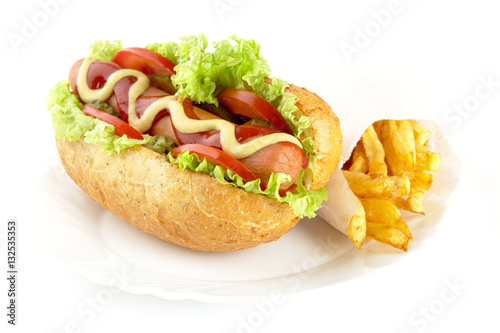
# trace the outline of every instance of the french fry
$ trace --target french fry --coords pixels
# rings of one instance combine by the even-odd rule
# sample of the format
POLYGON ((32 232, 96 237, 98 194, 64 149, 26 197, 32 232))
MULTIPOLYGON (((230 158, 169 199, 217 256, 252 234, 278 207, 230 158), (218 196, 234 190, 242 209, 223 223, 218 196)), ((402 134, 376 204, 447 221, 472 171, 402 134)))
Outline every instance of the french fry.
POLYGON ((366 236, 366 220, 365 211, 363 206, 360 201, 358 207, 351 218, 346 230, 347 236, 355 246, 359 249, 361 249, 363 243, 366 236))
POLYGON ((372 124, 373 127, 375 131, 379 137, 380 139, 381 128, 383 124, 386 120, 384 119, 377 121, 372 124))
POLYGON ((360 248, 366 236, 405 251, 412 236, 411 230, 401 216, 400 209, 423 215, 423 200, 425 191, 430 189, 433 181, 433 174, 429 173, 438 170, 441 164, 441 157, 439 153, 431 152, 427 147, 431 132, 414 120, 380 120, 368 127, 357 144, 351 156, 349 170, 342 171, 352 190, 361 203, 349 223, 347 230, 348 236, 356 247, 360 248))
POLYGON ((414 177, 410 180, 411 182, 411 186, 417 187, 422 189, 423 190, 429 190, 432 184, 433 180, 433 175, 429 173, 425 173, 424 171, 416 171, 413 176, 414 177))
POLYGON ((389 225, 393 224, 394 220, 395 221, 402 216, 396 206, 391 201, 387 199, 375 198, 365 198, 360 200, 365 210, 366 219, 372 221, 384 221, 389 225))
POLYGON ((358 142, 352 153, 352 163, 349 169, 349 170, 353 172, 357 172, 366 173, 368 170, 368 162, 364 149, 363 144, 360 140, 358 142))
POLYGON ((368 198, 372 197, 383 198, 389 198, 405 196, 409 194, 410 188, 410 179, 406 176, 401 177, 395 176, 373 178, 366 174, 365 174, 343 170, 344 177, 346 178, 353 192, 360 198, 368 198))
POLYGON ((409 240, 407 236, 400 230, 396 228, 392 227, 388 227, 384 225, 377 223, 367 221, 367 237, 371 238, 376 240, 390 245, 396 248, 404 251, 408 251, 408 244, 409 240))
POLYGON ((405 234, 408 239, 412 239, 412 234, 406 222, 402 219, 401 214, 397 206, 389 199, 370 198, 368 199, 361 199, 361 201, 365 210, 366 219, 367 221, 376 222, 390 226, 396 228, 400 230, 405 234))
POLYGON ((411 178, 415 169, 416 152, 413 128, 410 122, 406 120, 396 121, 398 120, 385 120, 380 127, 380 140, 382 143, 385 151, 387 164, 394 176, 407 176, 411 178))
POLYGON ((416 170, 427 171, 436 171, 439 169, 441 162, 441 157, 439 153, 432 152, 428 150, 425 146, 418 144, 416 146, 416 170))
POLYGON ((414 136, 415 140, 415 143, 419 145, 426 146, 426 145, 431 134, 431 131, 424 128, 418 121, 414 120, 409 120, 410 123, 413 129, 414 136))
POLYGON ((410 211, 410 206, 407 200, 402 197, 395 197, 390 199, 396 206, 399 209, 403 210, 410 211))
POLYGON ((407 200, 410 208, 410 211, 423 214, 423 206, 424 190, 416 186, 412 186, 407 200))
POLYGON ((378 136, 372 124, 365 131, 361 137, 361 141, 363 145, 365 153, 368 163, 368 174, 373 177, 380 177, 387 176, 387 166, 385 162, 385 155, 384 148, 378 137, 378 136))
POLYGON ((413 204, 413 208, 410 204, 409 195, 406 199, 401 197, 395 198, 391 198, 390 200, 396 205, 398 209, 408 211, 414 213, 420 214, 424 214, 420 207, 419 210, 414 210, 415 206, 419 207, 421 206, 413 204))

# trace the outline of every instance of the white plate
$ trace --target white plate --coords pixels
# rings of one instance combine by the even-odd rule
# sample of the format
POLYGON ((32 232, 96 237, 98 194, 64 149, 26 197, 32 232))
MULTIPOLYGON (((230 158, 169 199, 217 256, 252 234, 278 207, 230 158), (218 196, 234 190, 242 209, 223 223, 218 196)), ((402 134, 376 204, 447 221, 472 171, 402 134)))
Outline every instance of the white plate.
MULTIPOLYGON (((82 276, 99 285, 112 286, 127 292, 137 294, 149 294, 166 299, 188 299, 218 303, 236 303, 247 302, 266 297, 273 293, 285 293, 303 291, 327 286, 360 277, 382 266, 386 266, 404 257, 404 253, 377 242, 367 242, 361 250, 357 250, 344 235, 335 230, 320 218, 302 220, 295 228, 278 241, 241 251, 226 253, 213 253, 197 252, 170 244, 130 226, 99 206, 73 183, 57 160, 47 167, 45 174, 33 188, 32 199, 40 228, 37 232, 70 272, 82 276)), ((434 233, 436 224, 442 219, 444 211, 440 205, 434 206, 432 212, 414 223, 409 222, 415 237, 410 243, 410 253, 414 253, 423 242, 434 233)), ((446 174, 447 168, 444 164, 442 173, 446 174)))

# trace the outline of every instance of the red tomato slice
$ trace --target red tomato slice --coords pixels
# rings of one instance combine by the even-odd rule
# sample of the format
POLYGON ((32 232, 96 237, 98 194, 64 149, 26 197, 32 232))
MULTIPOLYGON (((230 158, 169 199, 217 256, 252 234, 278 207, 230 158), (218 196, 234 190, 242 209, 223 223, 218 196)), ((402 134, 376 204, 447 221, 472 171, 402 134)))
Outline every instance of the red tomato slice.
POLYGON ((294 135, 289 125, 280 112, 267 101, 255 93, 240 89, 232 88, 225 88, 217 96, 217 101, 227 107, 232 113, 246 116, 252 118, 261 118, 269 122, 270 125, 276 129, 289 134, 294 135))
POLYGON ((155 74, 159 74, 171 76, 175 74, 175 69, 174 71, 175 64, 161 55, 153 51, 143 48, 137 47, 123 48, 114 55, 111 61, 125 68, 138 70, 149 76, 155 74))
POLYGON ((142 133, 127 123, 120 119, 103 111, 96 109, 92 107, 85 103, 82 110, 86 115, 92 116, 99 119, 104 121, 114 126, 115 130, 115 134, 119 136, 123 136, 124 134, 128 137, 139 140, 143 139, 142 133))
POLYGON ((187 150, 191 153, 196 153, 200 158, 204 157, 221 166, 227 169, 231 170, 243 178, 244 181, 247 182, 252 181, 258 178, 236 159, 231 156, 223 151, 219 149, 212 147, 200 144, 185 144, 187 145, 182 145, 175 148, 171 151, 172 156, 175 158, 183 151, 187 150))

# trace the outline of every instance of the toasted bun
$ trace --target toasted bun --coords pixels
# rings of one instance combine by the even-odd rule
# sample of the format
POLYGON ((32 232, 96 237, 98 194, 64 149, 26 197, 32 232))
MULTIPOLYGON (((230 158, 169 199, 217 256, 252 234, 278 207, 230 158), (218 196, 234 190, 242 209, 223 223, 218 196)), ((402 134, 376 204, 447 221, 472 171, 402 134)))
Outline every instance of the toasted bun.
MULTIPOLYGON (((63 165, 69 175, 81 189, 102 206, 126 222, 148 233, 175 244, 200 251, 233 251, 252 247, 278 239, 293 228, 299 220, 289 205, 267 197, 249 192, 227 185, 220 184, 215 178, 189 170, 181 170, 174 164, 169 163, 163 156, 149 149, 139 146, 127 149, 117 154, 109 155, 102 151, 98 145, 86 143, 82 138, 76 141, 57 140, 57 148, 63 165)), ((298 96, 297 104, 304 114, 310 117, 313 129, 309 133, 316 141, 315 152, 316 160, 314 173, 308 176, 308 188, 315 189, 324 186, 338 162, 341 148, 341 136, 339 122, 328 105, 316 95, 302 88, 290 86, 290 91, 298 96)))
POLYGON ((315 159, 313 172, 306 174, 304 181, 307 189, 312 191, 321 188, 326 185, 333 171, 338 164, 342 148, 342 134, 339 120, 328 104, 320 97, 315 93, 308 91, 307 89, 290 84, 287 90, 298 98, 296 104, 304 115, 310 118, 311 126, 306 135, 313 138, 315 145, 314 155, 315 159))
POLYGON ((232 186, 220 184, 215 178, 189 170, 181 170, 174 164, 169 163, 163 156, 149 149, 139 146, 127 149, 118 154, 109 155, 101 150, 97 145, 85 143, 82 138, 77 141, 57 140, 57 147, 63 165, 69 175, 81 189, 102 206, 133 226, 169 242, 200 251, 231 251, 253 247, 259 244, 276 240, 289 231, 299 220, 289 205, 261 195, 250 193, 232 186))

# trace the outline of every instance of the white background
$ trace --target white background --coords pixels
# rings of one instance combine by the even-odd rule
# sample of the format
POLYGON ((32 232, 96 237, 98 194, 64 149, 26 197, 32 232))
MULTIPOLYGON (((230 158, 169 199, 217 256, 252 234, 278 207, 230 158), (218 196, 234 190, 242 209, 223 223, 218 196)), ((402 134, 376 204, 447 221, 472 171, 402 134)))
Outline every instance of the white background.
MULTIPOLYGON (((1 268, 6 266, 6 222, 13 218, 18 220, 18 315, 16 328, 7 324, 7 287, 5 278, 0 278, 0 326, 11 332, 86 332, 133 331, 162 332, 331 332, 449 332, 494 331, 498 329, 500 287, 498 191, 500 187, 498 138, 500 97, 500 19, 492 1, 435 1, 423 0, 334 2, 328 6, 325 1, 253 1, 247 0, 153 1, 143 0, 138 2, 26 0, 1 5, 1 99, 2 103, 1 216, 1 268), (78 314, 77 309, 102 295, 104 288, 65 271, 33 226, 45 223, 27 212, 33 204, 29 201, 31 185, 43 174, 40 170, 57 160, 49 114, 45 109, 46 92, 57 80, 65 78, 72 62, 86 55, 87 47, 95 39, 123 39, 126 45, 144 45, 150 42, 176 40, 180 36, 202 32, 212 41, 235 34, 258 41, 276 76, 309 88, 323 96, 335 96, 334 87, 342 86, 335 72, 345 75, 385 53, 403 49, 423 68, 437 98, 433 99, 433 107, 463 163, 461 179, 431 237, 419 248, 404 254, 402 259, 357 278, 321 288, 288 295, 278 303, 212 304, 188 300, 168 301, 151 296, 117 293, 103 306, 96 307, 91 319, 78 314), (347 43, 356 49, 356 53, 344 54, 347 43), (489 79, 491 84, 486 87, 481 79, 489 79), (457 105, 466 111, 457 114, 457 105)), ((411 85, 412 77, 402 77, 400 85, 411 85)), ((326 99, 334 108, 336 100, 326 99)), ((59 230, 49 230, 56 236, 59 230)))

